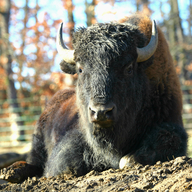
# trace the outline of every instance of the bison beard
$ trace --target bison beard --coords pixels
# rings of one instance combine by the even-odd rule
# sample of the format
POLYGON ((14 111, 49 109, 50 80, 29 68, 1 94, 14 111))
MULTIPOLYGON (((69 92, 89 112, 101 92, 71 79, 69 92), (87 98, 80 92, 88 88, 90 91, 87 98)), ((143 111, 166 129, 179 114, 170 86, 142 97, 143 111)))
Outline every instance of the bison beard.
POLYGON ((33 137, 33 145, 28 159, 28 163, 39 168, 35 175, 54 176, 60 174, 71 173, 78 176, 83 175, 92 170, 96 170, 101 171, 110 168, 117 168, 131 165, 132 160, 142 164, 153 164, 159 161, 166 161, 181 156, 186 155, 187 139, 187 135, 184 129, 181 116, 182 106, 181 92, 178 79, 176 74, 171 56, 165 39, 160 29, 158 27, 158 39, 154 40, 158 43, 153 46, 153 50, 149 52, 147 57, 144 60, 140 48, 145 47, 151 39, 151 22, 146 16, 132 15, 123 23, 96 24, 87 28, 80 28, 74 33, 73 40, 74 51, 67 50, 62 40, 61 31, 57 39, 58 43, 58 50, 62 55, 64 59, 60 64, 63 71, 70 74, 78 73, 78 77, 76 90, 68 89, 60 91, 54 95, 47 105, 38 122, 33 137), (121 158, 123 163, 119 165, 121 158))

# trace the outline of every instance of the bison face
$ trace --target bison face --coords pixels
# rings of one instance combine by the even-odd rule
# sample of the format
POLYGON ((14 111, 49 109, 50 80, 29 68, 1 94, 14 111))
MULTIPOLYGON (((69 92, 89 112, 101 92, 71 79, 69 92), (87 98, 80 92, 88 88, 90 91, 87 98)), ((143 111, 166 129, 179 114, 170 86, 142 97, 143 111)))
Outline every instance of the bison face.
MULTIPOLYGON (((97 127, 107 128, 112 127, 116 124, 121 117, 125 115, 127 109, 134 111, 141 108, 135 105, 140 102, 135 102, 137 99, 136 91, 141 90, 140 84, 141 86, 142 82, 139 82, 138 75, 138 69, 136 61, 130 56, 121 56, 117 59, 108 62, 103 60, 102 59, 103 63, 90 61, 82 61, 77 64, 78 77, 77 88, 77 101, 80 108, 83 108, 82 114, 86 115, 85 116, 85 120, 97 127)), ((141 72, 143 71, 139 71, 140 76, 142 75, 141 72)))
MULTIPOLYGON (((62 28, 60 28, 57 39, 57 46, 59 53, 65 58, 61 63, 61 69, 65 72, 73 74, 78 72, 77 91, 77 102, 80 112, 81 119, 89 125, 92 129, 99 128, 109 128, 118 130, 118 127, 129 127, 126 129, 132 128, 136 117, 144 104, 147 103, 148 81, 144 73, 145 67, 152 64, 152 59, 150 59, 157 47, 157 35, 155 35, 147 46, 143 48, 137 48, 145 46, 146 38, 140 32, 136 26, 121 24, 97 24, 86 29, 82 28, 75 32, 73 40, 74 51, 67 49, 62 40, 62 28), (124 124, 129 121, 129 125, 124 124)), ((157 33, 155 24, 152 29, 157 33)))

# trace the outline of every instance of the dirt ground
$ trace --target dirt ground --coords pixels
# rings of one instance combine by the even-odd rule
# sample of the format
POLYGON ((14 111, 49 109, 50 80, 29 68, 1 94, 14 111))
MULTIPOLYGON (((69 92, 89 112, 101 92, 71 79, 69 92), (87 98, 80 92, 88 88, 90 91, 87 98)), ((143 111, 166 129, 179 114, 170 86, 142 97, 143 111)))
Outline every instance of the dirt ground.
MULTIPOLYGON (((84 176, 78 177, 76 178, 69 175, 61 175, 61 176, 45 178, 46 177, 36 178, 38 177, 29 178, 22 183, 18 184, 6 183, 0 185, 0 191, 30 192, 28 191, 42 192, 69 191, 73 192, 83 191, 81 192, 90 191, 129 191, 133 192, 148 191, 162 191, 166 192, 179 191, 192 191, 192 159, 187 157, 183 156, 170 161, 162 163, 159 160, 155 165, 151 166, 148 165, 144 166, 137 164, 133 165, 133 167, 126 168, 122 170, 116 169, 118 170, 111 169, 101 172, 92 171, 84 176)), ((6 177, 5 171, 2 169, 0 174, 1 178, 6 177)))

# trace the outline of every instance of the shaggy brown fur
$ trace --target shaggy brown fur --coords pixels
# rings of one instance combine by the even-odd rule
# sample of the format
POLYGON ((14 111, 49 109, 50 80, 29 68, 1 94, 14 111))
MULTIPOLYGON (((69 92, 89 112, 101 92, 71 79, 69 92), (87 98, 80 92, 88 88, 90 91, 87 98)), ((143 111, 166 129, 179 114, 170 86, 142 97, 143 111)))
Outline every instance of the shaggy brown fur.
MULTIPOLYGON (((146 69, 146 73, 148 78, 149 78, 151 85, 153 88, 154 97, 158 97, 166 93, 166 97, 170 99, 171 100, 174 96, 174 98, 177 102, 174 104, 176 105, 175 110, 177 111, 177 115, 172 118, 172 122, 174 122, 178 123, 178 119, 180 119, 180 125, 183 125, 181 117, 182 107, 182 92, 181 92, 179 79, 176 73, 176 72, 172 57, 169 50, 169 47, 163 33, 159 27, 157 27, 158 29, 158 45, 156 50, 154 54, 153 64, 146 69)), ((139 30, 146 36, 148 40, 145 45, 149 43, 151 36, 151 31, 152 27, 150 18, 146 16, 141 14, 137 14, 120 20, 120 22, 129 22, 129 20, 133 19, 138 17, 139 19, 139 24, 138 22, 139 30)), ((164 103, 163 102, 161 106, 169 106, 169 100, 164 103)), ((164 111, 164 109, 161 110, 164 111)))

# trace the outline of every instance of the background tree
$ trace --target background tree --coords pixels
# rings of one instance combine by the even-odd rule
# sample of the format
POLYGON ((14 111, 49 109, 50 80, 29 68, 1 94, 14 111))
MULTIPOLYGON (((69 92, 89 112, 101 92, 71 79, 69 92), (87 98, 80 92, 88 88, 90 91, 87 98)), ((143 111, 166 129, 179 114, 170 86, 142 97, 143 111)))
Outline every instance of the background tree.
POLYGON ((150 16, 152 12, 150 8, 149 9, 149 4, 150 4, 149 0, 136 0, 136 2, 137 12, 141 12, 146 15, 150 16))
MULTIPOLYGON (((13 132, 13 135, 12 135, 14 142, 17 142, 17 140, 23 140, 24 131, 23 130, 19 131, 19 126, 24 124, 23 123, 22 121, 17 121, 17 119, 20 115, 20 113, 16 111, 19 106, 16 100, 17 98, 17 92, 15 87, 15 83, 13 78, 12 63, 12 56, 13 58, 11 47, 9 41, 9 34, 10 14, 11 4, 10 0, 3 0, 2 2, 1 0, 0 17, 0 63, 1 71, 5 73, 5 75, 2 75, 2 82, 3 84, 7 84, 6 89, 7 99, 9 99, 10 104, 9 108, 10 110, 10 114, 11 122, 10 126, 13 132)), ((5 88, 4 86, 1 88, 5 88)))
POLYGON ((169 38, 169 42, 173 57, 176 62, 177 60, 177 66, 179 67, 180 71, 180 79, 183 84, 186 78, 185 62, 184 51, 184 39, 183 30, 181 24, 181 19, 179 13, 178 5, 178 1, 176 0, 170 0, 171 12, 170 10, 169 22, 165 22, 168 24, 167 29, 168 27, 169 38))
POLYGON ((68 22, 66 26, 66 29, 69 30, 64 32, 67 32, 69 35, 69 39, 68 44, 69 48, 72 48, 72 43, 71 45, 72 39, 72 34, 74 29, 74 25, 75 26, 73 13, 74 7, 72 0, 64 0, 63 3, 64 7, 67 11, 68 15, 68 22))
POLYGON ((96 4, 96 0, 91 0, 93 1, 89 3, 88 0, 85 0, 85 11, 87 22, 86 20, 87 26, 91 26, 89 25, 96 23, 95 13, 95 9, 94 11, 96 4))
POLYGON ((17 82, 18 92, 20 98, 29 97, 33 97, 38 96, 45 94, 52 95, 58 88, 56 84, 48 78, 46 76, 51 73, 51 68, 54 62, 55 57, 57 53, 55 47, 55 37, 56 29, 61 20, 52 20, 49 14, 46 12, 39 18, 39 13, 42 9, 39 5, 37 0, 35 1, 35 5, 33 8, 29 7, 29 1, 25 0, 25 6, 21 7, 16 6, 12 1, 12 26, 17 30, 13 30, 14 36, 18 37, 18 41, 11 43, 15 53, 15 67, 14 65, 15 73, 15 78, 17 82), (24 13, 22 17, 18 16, 24 13), (19 25, 23 22, 23 26, 19 25))

